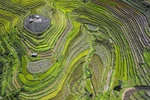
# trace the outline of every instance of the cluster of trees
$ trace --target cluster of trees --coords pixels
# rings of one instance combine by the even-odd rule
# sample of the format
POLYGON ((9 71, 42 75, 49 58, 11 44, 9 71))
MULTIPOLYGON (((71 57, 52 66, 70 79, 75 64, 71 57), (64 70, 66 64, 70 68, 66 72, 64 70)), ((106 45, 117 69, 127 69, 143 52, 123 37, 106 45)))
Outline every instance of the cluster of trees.
POLYGON ((13 33, 9 33, 5 36, 1 37, 0 46, 0 94, 3 98, 4 99, 11 98, 12 96, 17 98, 18 97, 18 93, 20 93, 15 91, 13 93, 12 91, 10 95, 6 93, 5 88, 6 90, 7 85, 8 84, 6 84, 8 80, 12 77, 12 71, 14 63, 16 59, 21 58, 21 57, 24 53, 23 49, 22 48, 21 42, 20 41, 18 37, 17 39, 17 35, 16 32, 11 32, 13 33), (15 53, 18 55, 18 58, 16 58, 15 53))

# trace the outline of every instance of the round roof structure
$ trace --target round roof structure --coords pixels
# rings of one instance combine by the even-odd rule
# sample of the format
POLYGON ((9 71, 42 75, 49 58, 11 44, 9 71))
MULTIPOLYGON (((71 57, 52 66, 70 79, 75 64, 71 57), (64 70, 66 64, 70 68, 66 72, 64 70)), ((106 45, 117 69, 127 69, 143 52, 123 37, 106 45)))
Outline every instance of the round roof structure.
POLYGON ((24 26, 24 28, 30 32, 37 34, 39 34, 46 30, 49 26, 50 28, 50 19, 46 17, 40 15, 34 14, 29 16, 25 19, 24 26))

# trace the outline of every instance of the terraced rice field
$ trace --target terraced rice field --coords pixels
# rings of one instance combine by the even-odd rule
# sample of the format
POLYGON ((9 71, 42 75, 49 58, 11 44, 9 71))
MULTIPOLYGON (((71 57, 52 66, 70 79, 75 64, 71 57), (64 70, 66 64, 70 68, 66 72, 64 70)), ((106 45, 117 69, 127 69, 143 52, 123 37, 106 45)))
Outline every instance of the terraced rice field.
POLYGON ((0 0, 0 75, 0 100, 150 100, 150 0, 0 0), (32 31, 27 30, 25 26, 26 17, 30 19, 30 16, 35 15, 45 16, 47 21, 43 21, 37 16, 37 19, 31 19, 28 24, 35 22, 38 27, 38 31, 35 30, 35 24, 31 24, 32 31), (40 28, 44 22, 49 23, 42 29, 40 28))

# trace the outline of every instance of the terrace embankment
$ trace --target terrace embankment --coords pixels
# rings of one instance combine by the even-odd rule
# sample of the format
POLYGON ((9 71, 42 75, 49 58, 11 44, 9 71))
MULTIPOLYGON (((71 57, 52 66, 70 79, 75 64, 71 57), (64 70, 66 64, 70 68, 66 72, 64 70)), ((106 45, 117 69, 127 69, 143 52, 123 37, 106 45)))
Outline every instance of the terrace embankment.
MULTIPOLYGON (((146 96, 150 98, 150 86, 135 86, 130 88, 125 89, 122 96, 122 100, 129 100, 131 95, 135 93, 135 92, 144 91, 145 93, 145 95, 148 95, 146 96)), ((145 97, 145 99, 146 99, 146 98, 145 97)))

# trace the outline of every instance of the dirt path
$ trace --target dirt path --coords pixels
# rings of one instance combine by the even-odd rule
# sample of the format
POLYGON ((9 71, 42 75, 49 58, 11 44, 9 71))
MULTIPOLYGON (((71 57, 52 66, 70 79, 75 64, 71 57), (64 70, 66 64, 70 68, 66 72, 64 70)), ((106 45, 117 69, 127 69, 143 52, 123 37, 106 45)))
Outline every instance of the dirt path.
POLYGON ((128 100, 130 96, 133 92, 138 91, 133 87, 129 87, 131 88, 126 88, 123 93, 122 96, 122 100, 128 100))
POLYGON ((122 96, 122 100, 129 100, 130 95, 131 95, 135 92, 137 91, 144 90, 147 92, 150 92, 150 86, 136 86, 134 87, 126 88, 123 93, 122 96))

